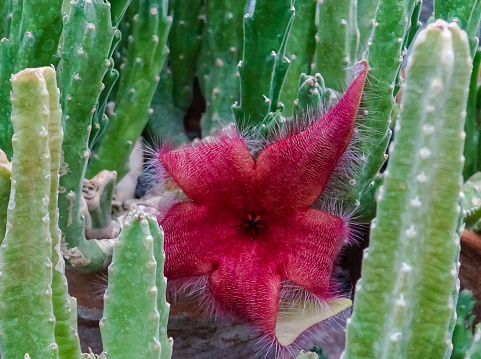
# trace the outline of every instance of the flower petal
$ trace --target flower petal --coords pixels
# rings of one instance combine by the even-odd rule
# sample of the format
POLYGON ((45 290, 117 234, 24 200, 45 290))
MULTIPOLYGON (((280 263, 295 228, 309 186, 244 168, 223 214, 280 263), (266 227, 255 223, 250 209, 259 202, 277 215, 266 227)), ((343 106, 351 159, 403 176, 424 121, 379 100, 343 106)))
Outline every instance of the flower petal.
POLYGON ((283 264, 282 272, 284 277, 307 290, 321 299, 330 298, 333 294, 330 287, 333 265, 348 234, 348 227, 342 219, 325 212, 312 209, 298 211, 288 219, 278 224, 271 230, 283 235, 283 238, 279 238, 279 247, 283 248, 279 255, 283 264))
POLYGON ((161 154, 161 161, 168 172, 188 197, 198 204, 206 204, 215 206, 220 204, 225 207, 231 205, 238 208, 245 194, 249 192, 253 177, 254 161, 242 139, 225 138, 216 142, 203 144, 193 147, 187 147, 161 154))
POLYGON ((250 246, 244 246, 241 251, 230 256, 226 256, 221 259, 217 268, 211 275, 209 281, 212 292, 215 298, 228 310, 251 322, 266 334, 274 338, 277 317, 279 293, 281 282, 281 276, 276 267, 275 254, 269 252, 261 241, 253 241, 250 246))
POLYGON ((221 220, 212 214, 207 207, 198 205, 192 202, 176 204, 159 223, 164 230, 165 235, 164 240, 164 249, 166 254, 165 269, 164 267, 165 274, 169 279, 177 277, 188 276, 195 276, 209 273, 214 269, 218 259, 226 249, 229 243, 227 239, 232 236, 234 230, 230 224, 228 219, 221 220))
POLYGON ((361 63, 364 69, 349 88, 344 96, 332 110, 307 129, 287 138, 271 144, 260 153, 256 161, 256 165, 265 198, 272 206, 272 201, 277 200, 273 207, 308 207, 320 196, 338 161, 346 149, 351 139, 367 71, 367 63, 361 63))

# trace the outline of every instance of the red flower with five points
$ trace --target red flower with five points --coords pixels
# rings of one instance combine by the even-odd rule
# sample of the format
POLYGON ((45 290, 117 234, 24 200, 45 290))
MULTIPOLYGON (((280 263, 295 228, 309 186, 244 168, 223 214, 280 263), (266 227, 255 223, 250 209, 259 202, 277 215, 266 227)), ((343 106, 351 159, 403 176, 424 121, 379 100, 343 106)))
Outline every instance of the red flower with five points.
POLYGON ((175 204, 159 221, 165 232, 165 275, 169 279, 203 276, 207 275, 210 292, 222 308, 251 322, 265 334, 277 341, 276 329, 281 283, 287 279, 322 300, 336 297, 330 285, 333 264, 348 234, 348 227, 344 219, 310 207, 321 195, 336 165, 351 140, 367 69, 363 62, 363 69, 337 105, 307 129, 268 145, 254 159, 242 138, 229 138, 159 154, 159 161, 173 180, 191 201, 175 204))

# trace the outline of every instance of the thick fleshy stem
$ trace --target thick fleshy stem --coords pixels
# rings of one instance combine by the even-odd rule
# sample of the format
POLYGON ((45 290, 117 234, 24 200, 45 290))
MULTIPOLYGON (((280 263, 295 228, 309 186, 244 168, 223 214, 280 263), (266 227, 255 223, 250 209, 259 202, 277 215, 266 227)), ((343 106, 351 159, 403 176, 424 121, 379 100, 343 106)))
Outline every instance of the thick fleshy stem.
POLYGON ((8 160, 6 155, 0 148, 0 244, 3 239, 5 235, 7 216, 7 210, 10 193, 11 179, 11 170, 12 172, 11 164, 8 160))
POLYGON ((9 82, 12 74, 28 67, 47 66, 58 63, 57 52, 57 46, 62 27, 61 13, 62 1, 50 0, 12 1, 8 0, 1 3, 2 11, 6 10, 10 14, 2 18, 2 27, 4 32, 0 45, 0 146, 10 159, 12 155, 12 145, 11 141, 13 130, 10 119, 11 110, 10 97, 11 86, 9 82))
POLYGON ((362 131, 368 133, 369 141, 360 141, 355 144, 356 151, 360 154, 362 162, 353 181, 353 186, 346 190, 347 199, 344 204, 350 208, 359 203, 362 192, 373 179, 387 158, 385 153, 391 134, 389 127, 391 121, 390 117, 394 106, 394 99, 393 95, 396 79, 404 56, 407 52, 403 47, 404 40, 408 33, 411 18, 416 0, 402 0, 398 2, 380 0, 376 12, 376 18, 366 52, 362 54, 362 58, 367 58, 370 67, 369 76, 370 81, 366 82, 364 100, 362 104, 364 117, 362 131))
POLYGON ((463 176, 465 180, 472 176, 475 172, 479 170, 479 160, 478 156, 479 138, 480 136, 477 115, 478 80, 479 70, 481 63, 481 51, 478 50, 473 60, 473 70, 471 75, 470 88, 466 111, 467 112, 465 126, 466 137, 464 151, 464 155, 466 159, 465 165, 463 171, 463 176))
POLYGON ((316 31, 315 20, 317 0, 296 0, 295 5, 296 13, 287 44, 287 56, 290 61, 289 67, 281 94, 281 101, 284 105, 283 115, 290 118, 294 112, 296 96, 298 92, 300 74, 309 74, 311 70, 311 66, 315 50, 315 35, 316 31))
POLYGON ((152 148, 156 148, 162 141, 171 142, 180 145, 188 141, 188 139, 185 133, 184 120, 185 113, 182 109, 175 105, 173 98, 173 78, 171 69, 165 64, 160 76, 160 80, 152 100, 151 107, 153 111, 143 132, 143 137, 152 148))
POLYGON ((59 48, 61 58, 58 74, 58 81, 61 88, 62 122, 65 136, 62 147, 63 157, 60 171, 59 204, 60 217, 59 222, 66 248, 64 248, 66 257, 71 265, 88 270, 98 270, 105 266, 111 254, 111 249, 108 241, 86 240, 84 232, 85 219, 80 210, 82 200, 82 191, 87 162, 90 155, 88 143, 92 122, 92 117, 98 105, 99 96, 104 86, 102 81, 111 64, 109 59, 115 31, 111 23, 110 5, 102 0, 80 0, 70 3, 69 13, 64 18, 64 27, 59 48))
MULTIPOLYGON (((183 111, 187 111, 192 102, 196 60, 200 49, 201 41, 201 35, 203 22, 201 16, 202 1, 195 0, 191 1, 179 0, 174 3, 174 11, 172 27, 169 37, 170 56, 171 60, 170 65, 172 73, 172 89, 174 104, 183 111)), ((159 86, 163 85, 159 81, 159 86)))
POLYGON ((474 338, 471 347, 466 353, 465 359, 480 359, 481 357, 481 323, 476 326, 474 338))
POLYGON ((453 335, 453 350, 450 359, 464 359, 467 352, 471 347, 473 340, 473 333, 472 335, 474 317, 473 312, 475 301, 471 292, 466 290, 464 290, 459 293, 456 309, 456 320, 453 335))
POLYGON ((171 346, 166 336, 165 328, 163 328, 163 341, 159 341, 159 322, 166 326, 165 313, 161 307, 162 315, 158 309, 158 303, 165 303, 165 280, 163 274, 163 238, 155 219, 149 219, 141 210, 137 209, 129 214, 119 237, 116 241, 112 262, 109 268, 109 284, 104 296, 104 315, 100 323, 104 351, 112 358, 125 359, 136 357, 158 359, 170 358, 171 346), (161 356, 161 348, 164 352, 164 345, 169 355, 161 356), (154 255, 160 251, 160 259, 154 255), (160 281, 161 287, 157 287, 160 281))
POLYGON ((2 358, 9 359, 23 358, 27 353, 32 358, 58 358, 58 348, 54 334, 55 320, 52 304, 52 263, 50 259, 52 254, 49 212, 49 202, 51 175, 51 165, 48 134, 50 110, 58 110, 58 102, 56 108, 50 109, 49 94, 43 73, 44 69, 26 69, 12 77, 12 121, 15 132, 13 139, 14 155, 12 161, 12 184, 7 219, 7 231, 0 250, 0 303, 0 330, 1 334, 0 347, 2 358))
POLYGON ((357 14, 357 18, 359 33, 359 39, 358 58, 362 58, 362 53, 366 52, 369 40, 370 40, 373 28, 375 21, 376 8, 378 4, 379 0, 362 0, 358 1, 357 14))
POLYGON ((206 23, 204 27, 202 47, 197 66, 201 75, 199 80, 206 102, 206 110, 201 120, 201 129, 204 136, 210 135, 212 131, 234 121, 234 114, 232 110, 232 105, 239 100, 240 91, 239 86, 239 73, 237 67, 242 55, 243 27, 243 17, 248 3, 244 0, 207 0, 205 4, 206 23))
POLYGON ((434 17, 448 21, 455 21, 461 28, 467 32, 469 39, 471 52, 471 56, 474 57, 478 46, 479 40, 477 37, 481 15, 481 0, 444 0, 434 2, 434 17))
POLYGON ((344 91, 347 81, 346 67, 355 63, 359 39, 357 24, 357 0, 325 0, 319 3, 319 22, 318 31, 316 37, 316 52, 314 60, 314 71, 322 74, 327 87, 337 91, 344 91))
POLYGON ((55 71, 51 68, 44 68, 43 73, 49 95, 49 103, 50 115, 48 125, 49 150, 50 154, 50 188, 48 209, 50 221, 50 232, 52 243, 51 261, 52 265, 52 298, 53 312, 56 320, 55 325, 55 338, 59 348, 59 359, 78 359, 81 353, 79 337, 77 332, 76 299, 72 297, 68 294, 67 282, 65 276, 65 264, 61 249, 60 242, 61 235, 58 223, 59 217, 58 202, 59 172, 61 157, 61 149, 63 137, 63 131, 61 126, 62 114, 60 107, 59 95, 60 93, 57 84, 55 71))
POLYGON ((133 2, 132 6, 137 10, 132 26, 132 32, 128 39, 128 57, 121 71, 120 81, 115 103, 114 113, 110 117, 108 126, 99 141, 98 147, 93 149, 93 155, 89 163, 87 171, 87 177, 92 177, 105 169, 117 172, 119 181, 128 171, 128 159, 134 144, 142 132, 152 112, 151 102, 160 77, 159 76, 168 53, 166 45, 172 19, 167 13, 167 0, 139 0, 133 2))
POLYGON ((247 14, 244 19, 244 43, 242 60, 239 64, 239 68, 241 88, 240 102, 233 107, 237 124, 241 131, 252 128, 260 123, 269 112, 274 112, 280 109, 279 98, 282 87, 289 64, 289 60, 285 56, 287 42, 294 17, 295 9, 291 0, 280 0, 275 2, 260 0, 255 3, 255 9, 252 16, 247 14))
POLYGON ((458 269, 460 212, 459 197, 462 180, 465 104, 467 100, 471 62, 467 35, 457 25, 438 20, 421 32, 415 41, 412 54, 408 62, 399 119, 396 125, 396 137, 390 149, 391 158, 379 196, 377 215, 371 226, 370 246, 364 257, 361 280, 357 283, 353 315, 348 321, 346 349, 343 359, 418 357, 423 358, 448 358, 450 354, 456 293, 458 269))

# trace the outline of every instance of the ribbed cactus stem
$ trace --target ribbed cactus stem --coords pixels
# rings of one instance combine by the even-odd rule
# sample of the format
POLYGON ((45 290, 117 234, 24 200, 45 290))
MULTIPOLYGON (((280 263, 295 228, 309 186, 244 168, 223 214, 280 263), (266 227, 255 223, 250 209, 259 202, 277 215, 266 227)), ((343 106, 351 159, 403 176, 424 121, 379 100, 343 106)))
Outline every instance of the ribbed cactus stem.
POLYGON ((456 304, 453 295, 457 290, 459 239, 459 195, 461 187, 461 172, 464 160, 462 153, 465 134, 463 130, 471 64, 467 35, 457 25, 438 20, 421 32, 415 41, 412 54, 408 62, 399 119, 396 125, 396 137, 390 149, 391 158, 379 196, 377 215, 371 226, 370 246, 364 257, 361 280, 357 283, 353 314, 348 325, 346 350, 342 358, 449 358, 451 352, 452 320, 456 304))
POLYGON ((202 22, 200 14, 201 14, 202 2, 197 0, 188 1, 184 0, 182 1, 176 1, 174 5, 174 13, 172 27, 169 38, 170 56, 172 60, 170 64, 172 72, 173 82, 172 92, 175 105, 186 112, 192 103, 196 60, 198 55, 201 43, 202 22))
POLYGON ((167 332, 167 326, 170 309, 170 305, 166 300, 167 279, 164 275, 165 252, 164 251, 164 234, 162 228, 159 228, 157 220, 151 217, 146 217, 149 224, 150 231, 154 241, 154 256, 157 263, 156 274, 156 286, 158 291, 157 302, 157 308, 160 317, 159 322, 159 341, 161 344, 161 359, 170 359, 173 347, 173 339, 168 337, 167 332))
POLYGON ((444 0, 434 2, 434 14, 435 18, 439 18, 448 21, 455 21, 460 27, 460 28, 466 31, 470 42, 471 55, 474 57, 479 41, 477 37, 481 14, 481 1, 477 0, 444 0))
POLYGON ((10 15, 2 18, 1 25, 6 33, 2 37, 0 47, 0 146, 10 159, 12 155, 12 147, 11 138, 13 134, 13 130, 10 120, 11 105, 9 97, 11 88, 9 81, 12 74, 28 67, 48 66, 57 63, 57 47, 60 34, 62 30, 62 15, 61 11, 62 1, 52 0, 32 0, 27 2, 21 1, 1 1, 2 12, 6 9, 10 15), (8 23, 10 28, 6 29, 8 23))
POLYGON ((239 72, 237 66, 242 55, 243 27, 243 18, 248 0, 207 0, 205 4, 205 13, 206 21, 203 33, 202 47, 198 62, 198 67, 201 78, 199 79, 206 102, 206 110, 201 120, 201 127, 203 136, 210 135, 212 130, 217 129, 234 120, 232 105, 239 100, 240 91, 239 84, 239 72))
POLYGON ((50 114, 58 110, 58 104, 50 110, 49 94, 43 72, 53 70, 49 68, 43 69, 26 69, 12 77, 12 121, 15 132, 13 139, 14 155, 12 161, 12 184, 7 219, 7 233, 0 249, 0 350, 4 359, 24 358, 27 354, 32 358, 58 358, 58 348, 54 335, 55 319, 52 306, 52 274, 51 249, 52 239, 50 234, 49 203, 51 172, 51 166, 48 131, 50 114))
POLYGON ((7 216, 7 210, 10 193, 11 179, 11 164, 8 160, 6 155, 0 148, 0 244, 3 239, 5 235, 7 216))
POLYGON ((275 2, 260 0, 255 2, 255 9, 253 15, 245 15, 244 24, 244 47, 242 60, 239 64, 240 82, 241 86, 240 103, 234 106, 234 114, 238 125, 241 130, 247 129, 260 123, 269 112, 274 112, 280 107, 279 96, 289 64, 289 60, 285 56, 286 45, 294 17, 295 9, 291 0, 280 0, 275 2))
POLYGON ((73 266, 91 270, 97 270, 105 266, 110 254, 109 247, 97 240, 86 240, 84 233, 84 218, 80 211, 84 178, 86 167, 90 154, 88 143, 92 122, 92 117, 96 109, 100 93, 104 87, 102 81, 111 64, 109 58, 115 31, 111 23, 110 4, 101 0, 69 2, 69 12, 64 18, 64 28, 59 49, 61 60, 59 64, 58 81, 61 88, 62 124, 64 130, 63 159, 60 172, 59 203, 60 216, 59 223, 65 241, 67 245, 66 257, 73 266))
POLYGON ((379 0, 362 0, 358 2, 357 18, 359 33, 359 39, 358 58, 362 58, 362 53, 366 51, 368 41, 370 40, 375 21, 376 10, 379 0))
POLYGON ((323 113, 338 101, 338 94, 331 89, 327 89, 323 77, 318 73, 314 76, 307 76, 303 73, 300 78, 300 85, 297 93, 297 97, 294 103, 294 114, 296 117, 300 117, 308 115, 323 113))
POLYGON ((316 53, 314 63, 314 70, 318 72, 322 73, 327 87, 339 91, 344 91, 346 86, 347 78, 346 67, 354 63, 358 44, 357 11, 357 0, 324 0, 319 3, 319 23, 316 41, 316 53))
POLYGON ((91 178, 104 169, 117 171, 119 181, 128 171, 128 159, 136 140, 142 132, 152 114, 151 104, 168 51, 166 44, 172 19, 167 13, 167 0, 137 0, 131 5, 136 11, 133 21, 131 34, 128 38, 128 57, 121 71, 120 83, 115 101, 115 108, 108 125, 100 140, 98 147, 94 151, 87 170, 87 177, 91 178))
POLYGON ((315 50, 315 35, 316 31, 315 20, 317 0, 296 0, 295 5, 296 13, 287 44, 287 48, 286 52, 290 63, 286 78, 281 94, 281 101, 285 107, 283 113, 285 117, 292 117, 294 110, 296 96, 298 89, 300 75, 304 73, 309 74, 315 50))
POLYGON ((481 326, 479 323, 476 327, 474 338, 471 347, 466 353, 465 359, 480 359, 481 357, 481 326))
POLYGON ((366 95, 362 103, 364 119, 363 123, 364 131, 369 133, 369 140, 357 142, 355 146, 360 154, 362 162, 352 186, 349 190, 347 205, 351 207, 358 202, 362 192, 373 179, 386 159, 385 151, 390 138, 389 125, 392 121, 390 117, 394 106, 394 96, 395 84, 403 59, 408 50, 402 48, 410 26, 410 22, 416 0, 408 0, 394 1, 380 0, 378 4, 372 33, 368 43, 368 49, 361 56, 367 58, 370 68, 369 74, 371 81, 367 82, 364 91, 366 95))
MULTIPOLYGON (((135 210, 129 214, 119 237, 116 241, 112 262, 109 268, 109 284, 104 296, 104 316, 100 323, 104 351, 112 358, 122 359, 141 358, 160 358, 162 345, 159 339, 159 322, 161 316, 157 308, 159 291, 156 280, 158 264, 153 253, 157 250, 156 246, 162 242, 161 235, 157 225, 157 232, 151 233, 152 223, 141 210, 135 210)), ((164 281, 163 275, 160 280, 164 281)))

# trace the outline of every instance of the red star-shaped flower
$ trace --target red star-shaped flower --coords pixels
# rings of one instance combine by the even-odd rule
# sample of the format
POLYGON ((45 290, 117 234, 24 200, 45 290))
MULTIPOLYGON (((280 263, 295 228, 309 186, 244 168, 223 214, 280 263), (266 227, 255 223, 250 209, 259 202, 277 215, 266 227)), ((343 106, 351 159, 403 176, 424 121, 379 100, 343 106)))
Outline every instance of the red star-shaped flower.
POLYGON ((191 201, 175 204, 159 221, 165 232, 165 275, 170 279, 207 275, 210 291, 221 307, 248 320, 270 337, 276 340, 276 328, 281 284, 285 279, 303 288, 320 299, 331 299, 335 295, 330 287, 333 264, 348 233, 347 224, 340 217, 312 208, 313 203, 320 197, 337 163, 350 143, 367 70, 364 62, 362 71, 336 106, 324 116, 306 129, 267 146, 254 159, 241 138, 227 138, 193 147, 187 147, 160 154, 159 159, 164 168, 191 201))

